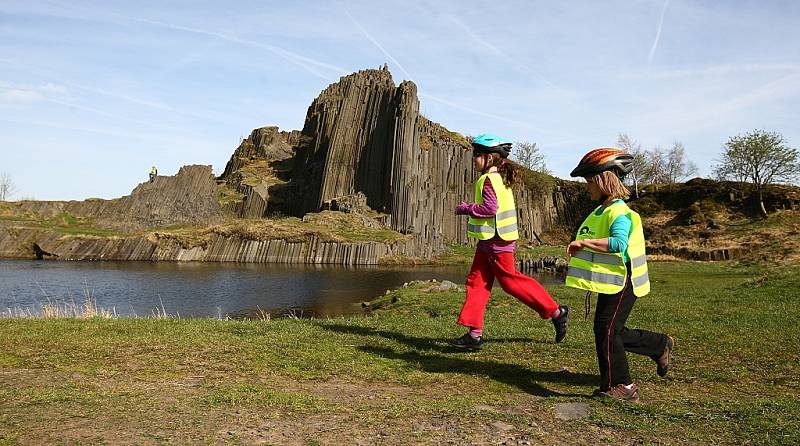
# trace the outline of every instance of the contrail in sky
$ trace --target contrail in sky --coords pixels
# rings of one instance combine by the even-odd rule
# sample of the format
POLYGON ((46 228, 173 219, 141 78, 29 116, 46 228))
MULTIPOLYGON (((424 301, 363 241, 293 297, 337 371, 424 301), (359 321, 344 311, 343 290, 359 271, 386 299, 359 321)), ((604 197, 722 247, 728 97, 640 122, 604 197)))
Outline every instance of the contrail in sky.
MULTIPOLYGON (((170 106, 155 102, 145 100, 112 91, 100 89, 79 84, 59 78, 57 82, 71 88, 126 101, 136 104, 156 109, 163 110, 182 115, 219 122, 235 122, 228 116, 219 116, 192 111, 180 110, 170 106)), ((48 79, 55 79, 57 76, 9 59, 0 58, 0 62, 5 63, 25 72, 48 79)))
POLYGON ((412 80, 412 77, 404 67, 382 46, 371 36, 349 12, 342 4, 341 6, 343 11, 353 23, 372 43, 402 71, 408 80, 412 80))
POLYGON ((553 132, 531 126, 529 123, 512 119, 486 112, 467 107, 441 98, 420 92, 419 96, 444 104, 457 109, 478 115, 487 117, 512 124, 542 133, 546 133, 553 134, 553 132))
POLYGON ((344 75, 347 71, 342 68, 309 58, 292 52, 279 47, 254 41, 244 39, 234 36, 222 33, 157 21, 152 20, 120 16, 130 20, 161 27, 176 30, 206 35, 214 37, 231 42, 265 49, 303 68, 312 74, 324 80, 329 80, 331 76, 327 76, 315 69, 315 67, 325 68, 344 75))
POLYGON ((32 100, 44 101, 70 108, 84 111, 112 118, 118 120, 122 120, 135 123, 172 130, 177 130, 184 131, 181 129, 157 123, 130 118, 123 116, 106 112, 101 110, 66 101, 61 100, 45 95, 41 89, 30 88, 22 86, 16 86, 0 81, 0 90, 4 90, 27 93, 32 100))
POLYGON ((664 19, 667 8, 668 8, 669 0, 665 0, 662 10, 655 38, 649 54, 648 61, 648 66, 652 63, 659 43, 660 37, 662 30, 664 19))
MULTIPOLYGON (((463 106, 447 100, 432 95, 426 94, 420 91, 419 96, 425 98, 444 104, 457 109, 478 115, 495 119, 534 130, 543 131, 540 129, 536 129, 525 122, 515 120, 463 106)), ((342 4, 342 10, 367 38, 371 42, 404 73, 408 80, 414 79, 403 66, 390 54, 384 49, 382 45, 367 32, 355 19, 342 4)))
POLYGON ((522 72, 534 75, 534 77, 543 82, 552 88, 559 89, 559 87, 549 80, 536 70, 520 62, 503 51, 479 36, 468 26, 454 16, 448 16, 449 19, 461 28, 467 34, 480 44, 493 52, 511 65, 515 66, 522 72))
MULTIPOLYGON (((329 80, 330 76, 320 73, 315 67, 325 68, 344 75, 347 71, 339 67, 297 54, 276 46, 240 38, 232 35, 207 30, 158 21, 129 16, 109 11, 105 11, 106 14, 123 20, 129 22, 137 22, 179 31, 205 35, 213 37, 234 43, 265 49, 304 69, 310 73, 324 80, 329 80)), ((66 9, 75 10, 77 6, 60 2, 54 2, 66 9)), ((116 22, 105 17, 101 18, 95 17, 87 17, 92 20, 116 22)))
MULTIPOLYGON (((526 123, 512 120, 499 116, 466 107, 435 96, 419 92, 419 96, 439 102, 448 106, 475 114, 527 127, 531 127, 526 123)), ((341 5, 342 10, 367 38, 371 42, 403 72, 408 80, 414 79, 403 66, 381 46, 379 42, 370 35, 355 19, 343 5, 341 5)))

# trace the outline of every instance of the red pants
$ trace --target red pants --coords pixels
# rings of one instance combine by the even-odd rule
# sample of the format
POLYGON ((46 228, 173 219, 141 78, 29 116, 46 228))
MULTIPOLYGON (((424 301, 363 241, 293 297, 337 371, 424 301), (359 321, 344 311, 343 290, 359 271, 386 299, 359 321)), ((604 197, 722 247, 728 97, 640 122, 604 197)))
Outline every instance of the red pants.
POLYGON ((476 250, 471 270, 466 281, 466 299, 458 318, 458 324, 473 328, 483 328, 485 309, 489 299, 495 278, 497 279, 502 289, 536 311, 544 319, 548 319, 553 312, 557 309, 558 305, 538 281, 515 270, 515 262, 513 253, 501 253, 491 254, 476 250))

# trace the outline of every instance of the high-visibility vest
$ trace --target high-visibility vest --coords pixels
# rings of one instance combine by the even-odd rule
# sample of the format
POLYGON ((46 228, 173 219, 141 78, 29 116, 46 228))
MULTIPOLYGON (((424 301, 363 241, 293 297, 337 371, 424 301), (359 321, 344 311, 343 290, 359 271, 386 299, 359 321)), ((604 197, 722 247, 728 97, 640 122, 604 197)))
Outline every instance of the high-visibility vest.
MULTIPOLYGON (((600 215, 596 215, 599 206, 589 215, 580 227, 575 240, 609 238, 611 225, 617 217, 627 215, 631 218, 632 224, 627 250, 631 265, 631 282, 635 296, 641 297, 649 293, 650 285, 646 260, 644 235, 640 216, 629 208, 624 202, 620 201, 606 207, 600 215)), ((627 272, 622 253, 603 253, 586 248, 580 250, 570 259, 566 282, 567 286, 604 294, 616 294, 622 290, 626 280, 627 272)))
POLYGON ((497 197, 498 207, 496 215, 489 218, 481 218, 469 217, 467 231, 468 236, 482 240, 487 240, 492 238, 497 234, 504 240, 508 241, 517 240, 519 236, 517 225, 516 208, 512 189, 504 184, 501 175, 495 172, 482 175, 475 184, 475 203, 479 204, 483 203, 482 193, 485 182, 488 178, 497 197))

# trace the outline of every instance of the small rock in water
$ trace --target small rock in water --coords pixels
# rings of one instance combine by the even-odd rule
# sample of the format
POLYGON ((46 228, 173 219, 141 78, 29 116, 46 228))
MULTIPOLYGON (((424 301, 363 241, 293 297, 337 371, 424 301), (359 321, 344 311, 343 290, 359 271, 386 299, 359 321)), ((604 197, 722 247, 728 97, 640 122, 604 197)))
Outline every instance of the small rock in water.
POLYGON ((365 308, 370 306, 370 302, 363 302, 362 301, 361 305, 364 309, 365 308))
POLYGON ((563 420, 572 420, 587 417, 590 413, 589 405, 585 403, 574 402, 570 403, 557 403, 554 408, 556 418, 563 420))

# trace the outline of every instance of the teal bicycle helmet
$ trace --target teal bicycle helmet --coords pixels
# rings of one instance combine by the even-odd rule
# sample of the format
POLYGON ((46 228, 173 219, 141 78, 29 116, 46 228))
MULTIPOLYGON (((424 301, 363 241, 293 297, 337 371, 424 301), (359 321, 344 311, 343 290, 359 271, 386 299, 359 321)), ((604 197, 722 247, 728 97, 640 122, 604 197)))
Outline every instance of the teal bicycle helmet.
POLYGON ((477 136, 472 140, 473 156, 492 153, 498 153, 503 158, 507 158, 511 152, 512 142, 498 136, 486 133, 477 136))

